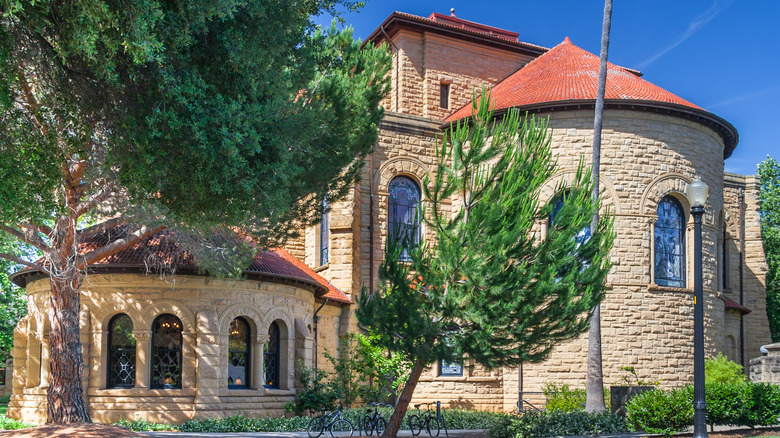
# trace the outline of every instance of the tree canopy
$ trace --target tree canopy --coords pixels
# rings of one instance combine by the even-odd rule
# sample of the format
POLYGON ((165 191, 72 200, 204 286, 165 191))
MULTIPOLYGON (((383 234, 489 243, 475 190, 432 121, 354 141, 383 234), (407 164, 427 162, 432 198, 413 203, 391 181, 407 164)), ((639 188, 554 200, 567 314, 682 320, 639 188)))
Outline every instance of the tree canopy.
POLYGON ((758 173, 760 180, 759 200, 760 204, 761 230, 762 239, 768 267, 766 275, 766 290, 767 312, 773 342, 780 342, 780 165, 774 158, 768 157, 758 166, 758 173))
MULTIPOLYGON (((324 195, 337 199, 353 186, 364 157, 375 142, 382 111, 378 103, 388 90, 389 55, 384 49, 361 48, 349 29, 315 29, 310 16, 360 5, 348 0, 264 0, 208 2, 131 0, 37 1, 3 1, 0 5, 0 223, 0 230, 41 251, 46 262, 36 266, 50 275, 52 290, 49 308, 52 380, 49 390, 49 421, 83 421, 88 419, 80 397, 81 358, 77 346, 80 277, 87 266, 166 227, 179 229, 185 248, 197 252, 204 267, 208 253, 239 254, 205 266, 213 275, 240 272, 256 247, 240 243, 247 237, 260 246, 279 245, 299 227, 319 219, 324 195), (117 240, 84 254, 77 252, 79 242, 124 222, 117 240), (86 217, 101 222, 91 227, 79 227, 86 217)), ((28 266, 26 261, 7 252, 0 256, 28 266)))
POLYGON ((414 366, 386 432, 386 436, 395 436, 423 368, 437 360, 458 361, 466 359, 490 368, 544 360, 556 344, 580 335, 588 329, 590 312, 604 297, 604 283, 610 264, 607 257, 613 242, 610 215, 601 216, 590 237, 586 237, 600 201, 593 199, 590 173, 581 165, 572 186, 559 183, 557 198, 548 203, 539 202, 540 189, 557 173, 545 120, 522 118, 514 110, 499 121, 493 121, 487 98, 481 99, 472 124, 460 122, 447 132, 438 151, 436 174, 427 176, 423 184, 425 204, 421 219, 435 236, 435 242, 423 243, 410 252, 410 262, 400 260, 400 247, 414 247, 408 242, 387 241, 385 257, 379 269, 380 287, 375 293, 361 292, 357 314, 359 324, 377 334, 376 343, 407 358, 414 366), (542 237, 539 232, 540 223, 549 223, 549 231, 542 237), (455 209, 448 213, 448 203, 455 209))

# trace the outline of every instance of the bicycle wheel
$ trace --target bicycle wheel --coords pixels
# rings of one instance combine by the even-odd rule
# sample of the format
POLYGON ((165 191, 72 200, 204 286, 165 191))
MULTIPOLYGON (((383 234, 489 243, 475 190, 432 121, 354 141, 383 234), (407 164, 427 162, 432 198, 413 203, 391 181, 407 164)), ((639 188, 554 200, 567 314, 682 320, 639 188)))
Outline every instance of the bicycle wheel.
POLYGON ((381 436, 384 431, 386 427, 386 423, 384 418, 382 417, 378 417, 375 422, 373 426, 377 436, 381 436))
POLYGON ((440 431, 440 427, 438 421, 433 417, 429 417, 425 423, 425 427, 428 434, 432 437, 438 437, 440 431))
POLYGON ((413 436, 416 436, 420 434, 422 429, 422 424, 418 416, 416 415, 412 415, 408 417, 409 428, 413 436))
POLYGON ((353 425, 347 420, 342 419, 337 421, 330 425, 329 431, 332 437, 348 437, 353 435, 353 425))
POLYGON ((313 417, 310 421, 307 427, 307 433, 310 438, 317 438, 323 434, 325 426, 324 418, 321 416, 313 417))
POLYGON ((374 426, 373 422, 372 417, 371 415, 367 415, 363 418, 362 425, 362 429, 365 433, 368 436, 372 436, 374 430, 374 426))

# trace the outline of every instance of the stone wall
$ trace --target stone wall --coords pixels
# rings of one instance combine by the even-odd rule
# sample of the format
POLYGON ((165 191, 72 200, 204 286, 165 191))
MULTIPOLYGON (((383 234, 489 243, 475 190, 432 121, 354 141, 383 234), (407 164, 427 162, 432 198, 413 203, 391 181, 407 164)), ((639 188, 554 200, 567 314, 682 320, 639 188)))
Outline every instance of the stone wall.
POLYGON ((780 386, 780 343, 775 343, 764 346, 768 352, 766 355, 750 360, 750 380, 757 383, 772 383, 780 386))
MULTIPOLYGON (((314 343, 312 328, 312 315, 315 309, 314 295, 308 286, 292 283, 251 280, 222 280, 199 276, 178 275, 164 279, 138 274, 92 274, 85 278, 82 288, 81 334, 86 398, 94 421, 107 422, 133 417, 176 423, 192 418, 219 417, 238 414, 253 416, 284 415, 283 405, 294 398, 296 382, 294 364, 300 362, 313 367, 314 343), (182 321, 182 389, 150 389, 152 323, 157 316, 167 313, 175 315, 182 321), (122 313, 127 314, 133 322, 133 336, 136 341, 136 379, 134 388, 107 388, 108 324, 112 317, 122 313), (250 386, 246 389, 227 389, 227 345, 230 322, 237 317, 243 317, 250 325, 250 386), (268 328, 275 321, 281 330, 279 389, 264 387, 263 347, 269 341, 268 328)), ((8 409, 8 417, 40 422, 45 420, 45 395, 49 380, 48 359, 48 326, 44 317, 48 303, 48 280, 34 280, 28 284, 29 316, 22 320, 15 331, 13 396, 8 409)), ((341 319, 341 307, 328 305, 321 310, 320 327, 325 329, 318 348, 334 348, 333 326, 341 319)))

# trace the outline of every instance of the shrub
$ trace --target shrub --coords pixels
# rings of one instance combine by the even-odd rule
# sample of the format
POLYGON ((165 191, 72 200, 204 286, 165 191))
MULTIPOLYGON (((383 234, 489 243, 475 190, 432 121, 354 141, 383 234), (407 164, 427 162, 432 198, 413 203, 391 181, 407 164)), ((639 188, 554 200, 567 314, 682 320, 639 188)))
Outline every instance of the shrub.
POLYGON ((8 404, 10 401, 11 395, 6 395, 8 396, 4 396, 0 397, 0 404, 8 404))
POLYGON ((753 427, 758 426, 776 425, 780 419, 780 386, 766 383, 749 383, 750 409, 743 412, 743 416, 741 420, 741 425, 753 427))
POLYGON ((751 410, 753 403, 751 399, 751 386, 743 383, 719 383, 706 383, 707 423, 715 425, 739 425, 743 423, 742 419, 747 411, 751 410))
POLYGON ((323 409, 332 409, 335 405, 339 398, 341 391, 334 389, 334 385, 326 382, 329 374, 324 371, 319 371, 315 376, 314 369, 306 366, 299 362, 298 369, 299 378, 302 388, 298 389, 295 400, 287 403, 284 408, 288 411, 294 412, 299 416, 309 411, 319 411, 323 409))
POLYGON ((529 413, 514 420, 510 427, 511 432, 518 438, 583 435, 593 435, 628 432, 628 428, 623 418, 609 412, 601 413, 589 413, 582 411, 565 412, 561 411, 546 411, 529 413))
POLYGON ((705 382, 708 384, 712 383, 735 384, 739 384, 747 382, 742 366, 730 360, 720 352, 716 357, 708 358, 705 361, 705 382))
POLYGON ((113 424, 127 428, 133 431, 167 431, 176 430, 175 426, 167 424, 157 423, 145 420, 145 419, 121 419, 117 422, 113 424))
POLYGON ((572 389, 566 384, 546 383, 543 387, 543 391, 547 401, 546 410, 551 411, 571 412, 584 409, 586 398, 586 393, 585 389, 572 389))
POLYGON ((0 430, 15 430, 33 427, 37 424, 28 423, 17 420, 11 419, 3 415, 0 418, 0 430))
POLYGON ((684 387, 665 392, 661 390, 652 390, 635 396, 626 407, 628 423, 633 429, 670 436, 677 432, 684 430, 693 422, 693 392, 691 387, 684 387))

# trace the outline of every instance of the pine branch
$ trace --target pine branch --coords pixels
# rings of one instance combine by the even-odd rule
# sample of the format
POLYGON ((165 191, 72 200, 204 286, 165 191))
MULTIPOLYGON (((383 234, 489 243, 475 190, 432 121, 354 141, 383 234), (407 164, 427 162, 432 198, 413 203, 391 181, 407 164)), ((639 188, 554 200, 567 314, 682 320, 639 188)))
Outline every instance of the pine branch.
POLYGON ((36 269, 42 269, 42 267, 18 257, 11 254, 4 253, 0 253, 0 258, 1 258, 36 269))
POLYGON ((22 230, 17 229, 4 224, 0 224, 0 230, 4 231, 22 241, 33 246, 38 249, 44 252, 51 250, 50 246, 46 244, 33 228, 20 227, 22 230))
POLYGON ((136 243, 165 229, 165 226, 150 227, 143 226, 134 232, 127 235, 123 238, 118 239, 102 247, 87 253, 82 256, 77 264, 77 269, 84 269, 89 265, 112 255, 135 244, 136 243))

